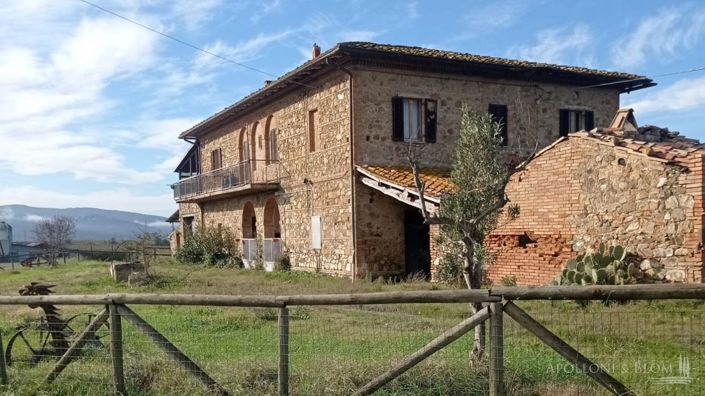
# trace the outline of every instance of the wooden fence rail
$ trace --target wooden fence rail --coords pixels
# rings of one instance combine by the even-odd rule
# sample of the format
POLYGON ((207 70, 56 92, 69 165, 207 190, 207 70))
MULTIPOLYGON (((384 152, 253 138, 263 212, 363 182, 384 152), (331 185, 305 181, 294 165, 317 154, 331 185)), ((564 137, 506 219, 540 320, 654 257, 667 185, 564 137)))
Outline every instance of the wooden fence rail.
MULTIPOLYGON (((497 288, 477 290, 418 291, 353 294, 306 295, 277 296, 273 295, 215 295, 147 294, 62 295, 40 296, 0 296, 0 305, 100 305, 106 308, 89 325, 46 377, 50 383, 75 358, 83 340, 109 319, 111 326, 111 348, 114 388, 117 394, 126 395, 122 362, 122 336, 120 320, 124 319, 149 337, 154 343, 215 394, 228 395, 227 391, 202 369, 142 318, 129 309, 126 304, 253 307, 280 307, 278 326, 279 342, 278 394, 284 396, 289 394, 289 306, 303 306, 432 303, 483 303, 487 307, 440 335, 426 346, 370 381, 356 392, 360 395, 371 394, 412 367, 486 321, 490 320, 490 355, 489 364, 490 396, 505 396, 503 347, 504 329, 502 319, 505 314, 527 329, 562 356, 613 394, 628 395, 632 391, 604 371, 593 371, 594 364, 515 305, 512 300, 639 300, 662 299, 705 299, 705 284, 672 285, 674 284, 655 285, 512 288, 497 288)), ((0 384, 7 383, 7 376, 4 368, 2 340, 0 340, 0 384)))

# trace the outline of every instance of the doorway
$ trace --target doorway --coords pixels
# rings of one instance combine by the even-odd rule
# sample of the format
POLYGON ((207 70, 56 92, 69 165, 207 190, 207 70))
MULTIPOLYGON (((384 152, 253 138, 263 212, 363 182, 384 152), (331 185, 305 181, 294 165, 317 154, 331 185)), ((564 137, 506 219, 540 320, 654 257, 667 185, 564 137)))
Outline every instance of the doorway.
POLYGON ((418 210, 409 210, 405 212, 404 224, 405 246, 405 272, 407 275, 412 274, 421 274, 425 277, 429 278, 431 269, 430 250, 430 239, 429 226, 425 224, 422 216, 418 210))

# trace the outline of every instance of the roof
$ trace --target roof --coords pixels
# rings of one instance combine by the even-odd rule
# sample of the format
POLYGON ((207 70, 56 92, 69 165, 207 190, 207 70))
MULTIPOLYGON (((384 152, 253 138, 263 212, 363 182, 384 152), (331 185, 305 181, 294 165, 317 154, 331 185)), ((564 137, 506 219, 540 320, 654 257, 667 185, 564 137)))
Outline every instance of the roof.
POLYGON ((175 212, 166 219, 165 220, 166 223, 175 223, 179 222, 180 214, 179 210, 176 210, 175 212))
POLYGON ((343 42, 280 77, 180 134, 179 138, 194 138, 216 126, 240 115, 292 89, 305 86, 319 73, 336 68, 352 60, 359 60, 417 67, 427 70, 501 78, 511 78, 532 81, 549 81, 572 84, 578 86, 589 86, 607 84, 612 88, 624 93, 656 85, 651 79, 640 75, 570 66, 525 61, 409 46, 382 44, 366 42, 343 42))
MULTIPOLYGON (((399 190, 413 193, 418 195, 411 167, 396 166, 362 165, 357 167, 358 172, 380 183, 387 184, 399 190)), ((449 180, 451 170, 448 168, 423 168, 419 170, 419 176, 421 180, 425 185, 425 197, 429 199, 438 201, 444 193, 452 192, 455 187, 449 180)))
POLYGON ((693 155, 705 155, 705 145, 694 139, 681 136, 678 132, 671 131, 666 128, 662 128, 650 125, 646 125, 638 128, 636 132, 622 131, 609 128, 596 128, 590 131, 583 130, 571 133, 566 137, 562 137, 557 140, 537 153, 537 157, 550 150, 561 143, 570 139, 581 139, 600 144, 607 145, 626 152, 643 156, 647 158, 666 163, 682 164, 686 160, 693 155))

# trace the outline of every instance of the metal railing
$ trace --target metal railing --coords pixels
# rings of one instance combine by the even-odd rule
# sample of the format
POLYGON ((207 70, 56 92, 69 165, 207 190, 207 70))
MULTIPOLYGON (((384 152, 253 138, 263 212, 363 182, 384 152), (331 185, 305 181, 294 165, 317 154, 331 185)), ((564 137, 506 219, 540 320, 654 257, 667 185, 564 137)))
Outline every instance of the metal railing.
POLYGON ((263 246, 263 256, 264 266, 265 271, 272 271, 275 269, 276 263, 282 256, 282 243, 281 239, 277 238, 265 238, 263 246))
POLYGON ((232 165, 181 180, 172 185, 175 200, 179 200, 199 195, 226 191, 249 184, 256 183, 275 183, 279 182, 279 167, 277 162, 262 160, 251 160, 232 165))
POLYGON ((257 250, 257 243, 256 239, 252 238, 243 238, 242 241, 242 258, 244 266, 249 269, 254 268, 258 257, 257 250))

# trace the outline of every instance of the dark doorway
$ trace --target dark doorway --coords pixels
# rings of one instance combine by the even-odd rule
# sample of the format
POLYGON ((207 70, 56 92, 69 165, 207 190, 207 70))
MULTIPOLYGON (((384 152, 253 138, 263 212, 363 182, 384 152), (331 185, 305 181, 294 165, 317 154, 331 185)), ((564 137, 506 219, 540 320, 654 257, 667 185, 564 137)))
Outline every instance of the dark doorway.
POLYGON ((404 224, 405 236, 405 270, 406 274, 422 274, 427 277, 430 276, 430 270, 431 266, 430 259, 430 247, 429 226, 424 223, 423 218, 418 210, 405 211, 405 220, 404 224))

